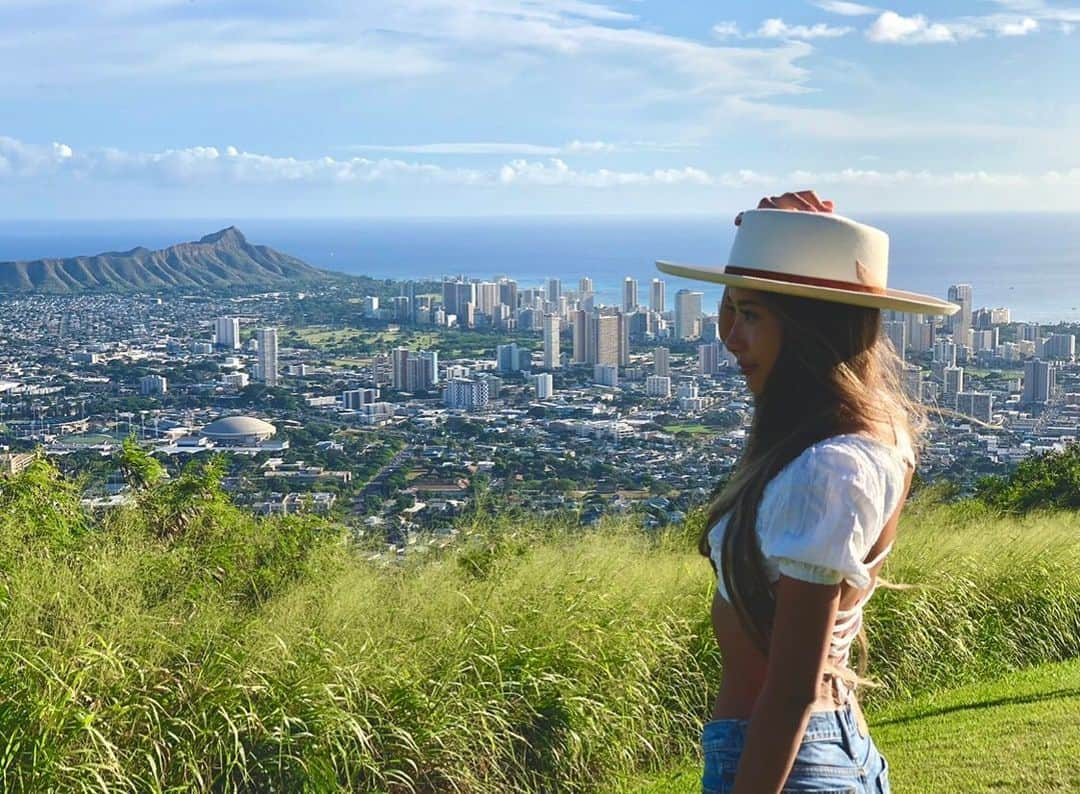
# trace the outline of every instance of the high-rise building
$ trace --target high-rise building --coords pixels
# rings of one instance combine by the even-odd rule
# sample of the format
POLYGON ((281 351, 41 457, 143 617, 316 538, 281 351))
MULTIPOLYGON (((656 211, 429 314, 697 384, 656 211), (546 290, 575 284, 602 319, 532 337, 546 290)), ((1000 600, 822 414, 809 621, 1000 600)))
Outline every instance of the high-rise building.
POLYGON ((611 387, 618 387, 618 368, 616 365, 597 363, 594 367, 594 381, 597 385, 601 385, 611 387))
POLYGON ((944 389, 943 393, 948 405, 955 405, 956 395, 964 390, 964 371, 962 367, 948 366, 944 368, 944 389))
POLYGON ((546 286, 546 300, 553 304, 557 304, 562 293, 561 288, 561 283, 560 279, 554 278, 548 278, 546 286))
POLYGON ((518 356, 517 355, 518 347, 516 343, 501 344, 496 346, 496 368, 501 373, 509 373, 517 371, 518 356))
POLYGON ((720 344, 716 342, 704 344, 698 346, 699 360, 698 370, 700 374, 708 375, 715 375, 719 370, 721 358, 720 353, 720 344))
POLYGON ((972 326, 973 306, 973 292, 971 284, 955 284, 948 287, 948 300, 959 305, 961 309, 948 319, 949 327, 954 340, 958 344, 965 344, 967 332, 972 326))
POLYGON ((1063 334, 1053 333, 1044 342, 1043 348, 1045 357, 1049 359, 1073 362, 1076 357, 1076 337, 1072 334, 1063 334))
POLYGON ((560 353, 560 318, 554 314, 546 314, 543 319, 543 363, 545 368, 553 369, 561 366, 560 353))
POLYGON ((409 348, 399 347, 393 350, 391 354, 392 373, 391 382, 392 388, 398 391, 407 391, 406 386, 407 367, 410 356, 409 348))
POLYGON ((691 340, 699 337, 700 333, 702 310, 702 299, 703 293, 680 288, 675 297, 675 337, 680 340, 691 340))
POLYGON ((625 277, 623 285, 623 291, 622 308, 625 313, 633 312, 638 307, 638 284, 637 280, 631 277, 625 277))
POLYGON ((398 391, 413 393, 431 390, 438 381, 438 351, 422 351, 416 353, 403 346, 393 349, 391 361, 392 365, 391 387, 398 391))
POLYGON ((665 292, 665 282, 658 278, 654 278, 651 283, 649 309, 662 314, 665 310, 666 297, 665 292))
POLYGON ((907 324, 902 321, 886 321, 882 324, 884 334, 889 340, 898 356, 904 357, 907 346, 907 324))
POLYGON ((476 296, 477 310, 490 318, 495 315, 496 306, 499 304, 499 284, 492 282, 481 282, 476 285, 476 296))
POLYGON ((256 330, 256 338, 258 346, 258 352, 257 359, 258 363, 259 379, 268 386, 278 386, 278 352, 276 327, 267 327, 256 330))
POLYGON ((572 313, 572 337, 573 341, 572 362, 579 364, 587 363, 587 358, 590 312, 580 309, 572 313))
POLYGON ((998 345, 999 339, 999 330, 996 326, 991 328, 973 331, 972 336, 972 347, 974 351, 994 351, 998 345))
POLYGON ((472 319, 468 315, 467 304, 472 304, 475 310, 476 300, 476 284, 459 277, 455 279, 448 279, 443 281, 443 307, 446 314, 452 314, 457 316, 459 325, 471 327, 472 319))
POLYGON ((671 395, 671 378, 667 376, 652 375, 647 377, 646 382, 646 395, 649 397, 656 397, 669 398, 671 395))
POLYGON ((989 393, 977 392, 959 392, 957 396, 957 412, 970 416, 982 422, 989 423, 992 418, 993 395, 989 393))
POLYGON ((1055 368, 1048 362, 1037 359, 1024 361, 1024 372, 1022 402, 1028 404, 1049 402, 1054 389, 1056 375, 1055 368))
POLYGON ((342 407, 349 410, 360 410, 362 405, 372 404, 378 401, 379 395, 379 390, 375 388, 365 388, 359 389, 347 390, 342 392, 342 407))
POLYGON ((904 390, 909 400, 916 402, 922 401, 923 391, 923 371, 918 365, 905 365, 903 376, 903 384, 904 390))
POLYGON ((517 297, 518 293, 517 282, 513 280, 504 278, 499 280, 499 302, 510 308, 511 312, 515 312, 518 307, 518 301, 517 297))
POLYGON ((669 357, 670 351, 668 347, 659 347, 654 350, 654 374, 658 376, 669 377, 670 373, 669 357))
POLYGON ((620 333, 620 317, 616 315, 601 315, 595 318, 595 355, 590 363, 619 366, 620 333))
POLYGON ((151 374, 140 378, 140 394, 145 396, 152 395, 161 395, 167 393, 167 379, 163 376, 151 374))
POLYGON ((426 390, 431 388, 439 383, 438 366, 438 351, 430 351, 420 350, 419 357, 423 374, 424 386, 426 390))
POLYGON ((1040 324, 1036 323, 1022 323, 1019 328, 1019 339, 1025 341, 1036 342, 1042 337, 1040 324))
POLYGON ((589 294, 593 293, 594 289, 593 284, 593 280, 589 277, 582 277, 579 281, 579 292, 582 297, 589 294))
POLYGON ((539 373, 531 377, 532 383, 535 390, 537 399, 549 399, 553 394, 553 376, 549 373, 539 373))
POLYGON ((444 396, 444 403, 451 409, 476 410, 487 406, 490 398, 489 381, 484 378, 473 379, 456 378, 448 380, 444 396))
POLYGON ((933 361, 948 367, 952 367, 956 366, 957 360, 957 345, 952 341, 945 339, 940 339, 934 343, 933 354, 933 361))
POLYGON ((240 348, 239 318, 235 317, 220 317, 216 319, 215 327, 216 343, 218 347, 233 350, 240 348))

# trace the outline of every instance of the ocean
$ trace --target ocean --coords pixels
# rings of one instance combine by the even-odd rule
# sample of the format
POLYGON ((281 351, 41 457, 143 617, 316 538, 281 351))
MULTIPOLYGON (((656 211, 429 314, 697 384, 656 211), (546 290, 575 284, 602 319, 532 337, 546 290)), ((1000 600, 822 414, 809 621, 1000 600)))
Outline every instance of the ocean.
MULTIPOLYGON (((254 243, 268 245, 322 268, 378 278, 435 278, 457 274, 488 279, 506 274, 524 287, 541 285, 547 278, 561 278, 564 289, 575 289, 580 276, 591 276, 602 303, 620 303, 623 277, 639 279, 639 301, 647 303, 651 278, 659 275, 666 280, 669 309, 676 290, 687 287, 703 291, 705 310, 712 313, 723 288, 661 275, 653 268, 654 259, 722 265, 735 231, 731 216, 680 217, 574 216, 384 219, 269 220, 218 219, 83 221, 0 221, 0 261, 94 254, 142 246, 158 248, 199 237, 234 224, 254 243)), ((975 306, 1008 306, 1014 320, 1048 323, 1063 321, 1080 322, 1080 218, 1073 214, 896 214, 859 217, 891 234, 890 286, 946 297, 949 284, 972 283, 975 306)))

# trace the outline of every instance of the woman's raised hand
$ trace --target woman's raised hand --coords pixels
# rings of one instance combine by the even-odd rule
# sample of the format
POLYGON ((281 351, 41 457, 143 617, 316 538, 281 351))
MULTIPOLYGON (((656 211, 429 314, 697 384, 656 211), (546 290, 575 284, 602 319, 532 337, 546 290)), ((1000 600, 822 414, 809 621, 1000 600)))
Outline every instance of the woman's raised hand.
MULTIPOLYGON (((787 192, 780 196, 762 197, 756 209, 777 209, 816 212, 832 212, 834 208, 833 201, 820 199, 812 189, 794 192, 787 192)), ((740 225, 743 213, 739 213, 735 219, 735 226, 740 225)))

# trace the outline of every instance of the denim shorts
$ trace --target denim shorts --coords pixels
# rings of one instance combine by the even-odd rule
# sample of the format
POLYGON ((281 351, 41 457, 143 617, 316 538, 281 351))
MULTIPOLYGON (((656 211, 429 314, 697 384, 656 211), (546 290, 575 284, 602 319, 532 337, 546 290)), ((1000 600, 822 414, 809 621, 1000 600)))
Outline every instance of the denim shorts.
MULTIPOLYGON (((851 703, 841 709, 812 713, 792 769, 783 787, 782 792, 810 792, 846 794, 889 794, 888 765, 869 736, 860 733, 851 703)), ((748 719, 722 719, 706 723, 703 729, 702 746, 704 755, 703 794, 726 794, 732 790, 749 723, 748 719)))

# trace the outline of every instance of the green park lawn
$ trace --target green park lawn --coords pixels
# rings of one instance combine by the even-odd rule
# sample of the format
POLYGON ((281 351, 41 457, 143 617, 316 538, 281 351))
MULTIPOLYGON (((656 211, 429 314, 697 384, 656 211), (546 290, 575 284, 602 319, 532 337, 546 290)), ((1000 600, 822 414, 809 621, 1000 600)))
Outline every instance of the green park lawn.
MULTIPOLYGON (((1040 665, 995 680, 896 701, 868 714, 873 739, 890 764, 890 780, 893 791, 944 794, 986 791, 1021 792, 1080 792, 1080 658, 1065 662, 1040 665)), ((698 791, 700 770, 695 760, 656 777, 631 781, 622 790, 623 794, 672 794, 698 791)))
POLYGON ((695 424, 676 424, 665 426, 664 431, 668 433, 675 434, 681 432, 686 432, 692 434, 713 434, 717 432, 715 428, 710 428, 702 424, 699 423, 695 424))

